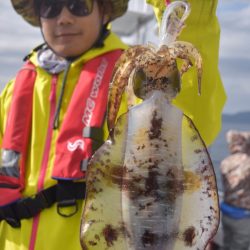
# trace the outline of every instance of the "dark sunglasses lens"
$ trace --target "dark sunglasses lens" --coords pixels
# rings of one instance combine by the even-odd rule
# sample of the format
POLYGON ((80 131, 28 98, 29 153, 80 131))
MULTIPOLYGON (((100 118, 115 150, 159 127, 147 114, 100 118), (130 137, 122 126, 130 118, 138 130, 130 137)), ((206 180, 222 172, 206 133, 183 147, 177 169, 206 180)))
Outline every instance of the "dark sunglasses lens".
POLYGON ((79 16, 85 16, 90 15, 93 9, 93 1, 95 0, 70 0, 66 1, 52 0, 41 0, 38 9, 40 17, 47 18, 53 18, 57 16, 61 13, 63 7, 67 5, 68 10, 74 15, 79 16))
POLYGON ((63 7, 63 3, 59 1, 43 0, 40 5, 39 11, 40 17, 47 18, 53 18, 59 15, 63 7))
POLYGON ((71 0, 70 2, 69 0, 67 6, 71 13, 77 16, 86 16, 90 14, 91 14, 93 7, 93 0, 71 0))

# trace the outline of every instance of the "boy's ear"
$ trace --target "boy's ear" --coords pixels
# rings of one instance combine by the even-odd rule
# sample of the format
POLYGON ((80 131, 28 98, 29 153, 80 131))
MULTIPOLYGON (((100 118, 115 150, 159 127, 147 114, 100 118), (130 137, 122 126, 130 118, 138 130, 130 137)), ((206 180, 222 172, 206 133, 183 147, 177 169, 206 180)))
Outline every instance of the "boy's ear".
POLYGON ((108 23, 110 20, 110 15, 106 14, 104 14, 103 23, 104 25, 108 23))
POLYGON ((104 11, 103 20, 103 24, 107 24, 110 20, 111 13, 112 9, 111 4, 105 4, 103 7, 103 13, 104 11))

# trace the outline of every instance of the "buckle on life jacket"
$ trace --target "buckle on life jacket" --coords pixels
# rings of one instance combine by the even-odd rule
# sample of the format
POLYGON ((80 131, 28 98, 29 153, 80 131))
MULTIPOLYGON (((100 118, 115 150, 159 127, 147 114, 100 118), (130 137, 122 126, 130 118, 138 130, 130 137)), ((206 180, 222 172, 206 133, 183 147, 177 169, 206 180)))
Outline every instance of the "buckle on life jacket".
POLYGON ((78 205, 76 199, 70 199, 68 200, 63 200, 57 203, 57 213, 62 216, 65 217, 70 217, 77 213, 78 211, 78 205), (71 207, 71 211, 70 212, 67 208, 67 212, 63 210, 65 209, 62 209, 67 207, 71 207))
POLYGON ((62 216, 65 217, 70 217, 77 213, 78 211, 77 197, 82 196, 83 192, 85 197, 85 190, 79 190, 76 187, 77 184, 82 184, 78 183, 74 183, 73 181, 63 180, 58 180, 57 189, 56 199, 57 201, 57 213, 62 216), (78 192, 80 191, 80 195, 78 192))

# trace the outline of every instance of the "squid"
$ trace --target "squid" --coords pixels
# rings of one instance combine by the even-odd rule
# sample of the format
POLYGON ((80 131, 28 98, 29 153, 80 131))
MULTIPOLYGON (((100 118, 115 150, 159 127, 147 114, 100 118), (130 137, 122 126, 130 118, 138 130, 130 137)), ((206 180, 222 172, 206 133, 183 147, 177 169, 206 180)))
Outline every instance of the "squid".
POLYGON ((174 1, 167 10, 163 19, 167 24, 162 29, 162 41, 159 47, 139 45, 130 48, 122 54, 116 65, 112 81, 108 106, 107 122, 110 133, 108 140, 95 152, 88 167, 86 200, 83 210, 81 224, 81 241, 82 249, 101 250, 115 249, 120 250, 204 250, 217 231, 219 220, 218 196, 214 169, 207 149, 199 133, 191 119, 176 107, 171 102, 181 90, 181 77, 193 64, 197 69, 199 94, 201 94, 202 60, 200 53, 191 43, 175 40, 183 27, 183 21, 188 15, 190 7, 186 2, 174 1), (126 113, 117 118, 122 96, 125 91, 131 100, 137 98, 142 101, 138 104, 131 102, 126 113), (177 59, 182 59, 183 63, 179 71, 177 64, 177 59))

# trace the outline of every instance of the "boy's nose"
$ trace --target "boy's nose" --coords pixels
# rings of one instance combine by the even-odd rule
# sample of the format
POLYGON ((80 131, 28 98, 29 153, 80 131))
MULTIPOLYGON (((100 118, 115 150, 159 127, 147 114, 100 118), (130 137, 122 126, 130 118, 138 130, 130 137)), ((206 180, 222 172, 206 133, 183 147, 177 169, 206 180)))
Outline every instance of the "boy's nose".
POLYGON ((66 6, 64 6, 61 11, 57 18, 58 24, 68 24, 73 22, 74 20, 74 15, 68 10, 66 6))

